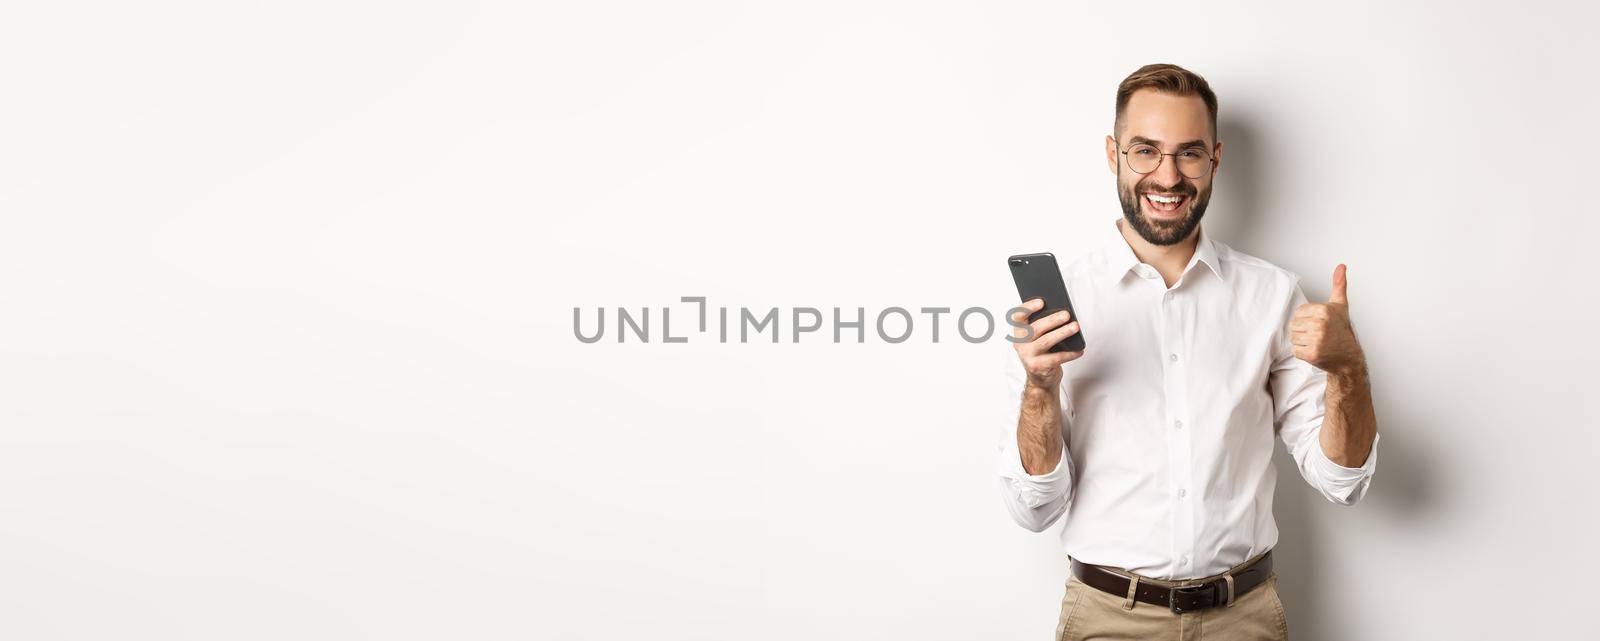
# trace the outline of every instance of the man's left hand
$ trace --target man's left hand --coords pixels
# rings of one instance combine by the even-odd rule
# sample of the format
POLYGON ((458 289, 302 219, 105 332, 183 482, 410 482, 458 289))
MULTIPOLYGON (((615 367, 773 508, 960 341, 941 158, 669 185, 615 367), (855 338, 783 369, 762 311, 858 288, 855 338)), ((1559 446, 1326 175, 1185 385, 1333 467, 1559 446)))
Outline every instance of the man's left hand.
POLYGON ((1327 303, 1306 303, 1297 309, 1289 324, 1294 356, 1330 373, 1343 373, 1360 368, 1364 363, 1364 357, 1350 322, 1347 294, 1346 266, 1340 263, 1334 270, 1332 291, 1327 303))

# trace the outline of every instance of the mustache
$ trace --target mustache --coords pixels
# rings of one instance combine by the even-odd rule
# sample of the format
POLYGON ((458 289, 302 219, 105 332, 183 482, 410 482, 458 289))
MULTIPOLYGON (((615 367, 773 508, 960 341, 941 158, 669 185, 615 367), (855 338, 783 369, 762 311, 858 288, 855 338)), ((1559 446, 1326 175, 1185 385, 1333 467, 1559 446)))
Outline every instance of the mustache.
POLYGON ((1153 192, 1157 193, 1181 195, 1192 197, 1197 196, 1198 190, 1193 184, 1187 180, 1180 179, 1178 183, 1171 186, 1161 186, 1154 180, 1149 177, 1138 182, 1135 186, 1134 191, 1139 194, 1149 193, 1153 192))

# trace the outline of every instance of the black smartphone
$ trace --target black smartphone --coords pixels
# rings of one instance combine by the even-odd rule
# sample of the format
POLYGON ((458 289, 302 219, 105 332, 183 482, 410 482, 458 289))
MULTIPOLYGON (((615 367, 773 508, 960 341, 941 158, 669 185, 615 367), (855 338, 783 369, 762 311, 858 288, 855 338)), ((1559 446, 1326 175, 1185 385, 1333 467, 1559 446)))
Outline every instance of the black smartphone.
MULTIPOLYGON (((1071 315, 1070 322, 1079 320, 1073 308, 1055 258, 1050 252, 1010 256, 1008 260, 1010 269, 1020 297, 1023 302, 1036 298, 1043 298, 1044 304, 1042 309, 1030 315, 1029 323, 1065 308, 1071 315)), ((1053 352, 1082 351, 1086 345, 1080 322, 1080 331, 1056 344, 1048 351, 1053 352)))

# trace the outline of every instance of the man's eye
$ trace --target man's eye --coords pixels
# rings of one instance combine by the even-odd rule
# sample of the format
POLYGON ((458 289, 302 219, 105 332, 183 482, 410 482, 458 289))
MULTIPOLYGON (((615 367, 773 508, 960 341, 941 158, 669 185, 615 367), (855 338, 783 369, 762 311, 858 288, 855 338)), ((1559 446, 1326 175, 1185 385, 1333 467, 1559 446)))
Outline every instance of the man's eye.
POLYGON ((1147 156, 1156 154, 1155 150, 1148 148, 1136 148, 1133 153, 1140 155, 1147 156))
POLYGON ((1190 150, 1180 152, 1182 158, 1187 159, 1199 159, 1203 157, 1198 151, 1190 150))

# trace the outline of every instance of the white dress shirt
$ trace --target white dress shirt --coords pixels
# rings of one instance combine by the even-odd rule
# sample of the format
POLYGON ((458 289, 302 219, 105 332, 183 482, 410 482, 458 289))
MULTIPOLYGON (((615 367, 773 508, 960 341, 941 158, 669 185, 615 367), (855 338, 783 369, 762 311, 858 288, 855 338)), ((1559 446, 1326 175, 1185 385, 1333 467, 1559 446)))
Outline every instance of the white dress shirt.
POLYGON ((1061 393, 1065 453, 1054 471, 1032 476, 1022 467, 1015 429, 1026 374, 1015 354, 1009 355, 1009 417, 998 453, 1004 501, 1015 522, 1037 533, 1062 519, 1061 540, 1067 554, 1086 563, 1113 566, 1154 578, 1185 579, 1218 574, 1274 546, 1279 534, 1271 511, 1277 474, 1271 462, 1275 430, 1308 483, 1331 501, 1349 506, 1364 496, 1376 464, 1376 442, 1362 468, 1347 468, 1330 461, 1318 442, 1324 416, 1325 372, 1293 356, 1287 324, 1297 307, 1307 301, 1295 274, 1211 240, 1202 229, 1193 258, 1170 290, 1153 267, 1140 262, 1114 224, 1108 244, 1062 269, 1087 347, 1082 357, 1065 365, 1061 393))

